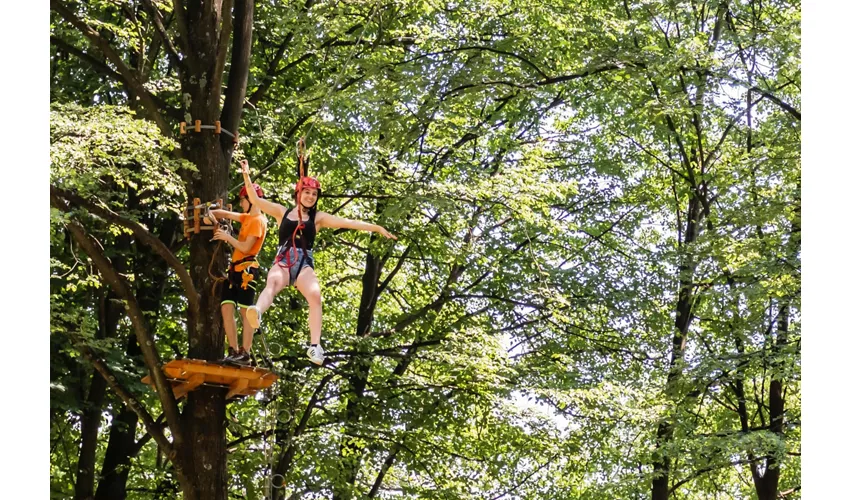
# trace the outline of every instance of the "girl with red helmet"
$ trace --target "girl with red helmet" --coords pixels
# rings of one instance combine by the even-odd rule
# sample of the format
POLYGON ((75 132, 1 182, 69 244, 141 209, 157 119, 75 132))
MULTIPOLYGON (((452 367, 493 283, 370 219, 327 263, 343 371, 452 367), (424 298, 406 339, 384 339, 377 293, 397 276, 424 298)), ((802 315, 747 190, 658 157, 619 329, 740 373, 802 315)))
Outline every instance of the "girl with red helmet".
MULTIPOLYGON (((249 200, 247 188, 243 187, 239 194, 242 214, 223 210, 210 210, 211 215, 215 218, 227 218, 241 223, 238 239, 230 235, 221 227, 214 232, 213 240, 223 241, 232 246, 234 250, 228 270, 228 281, 222 286, 221 303, 221 311, 228 344, 228 356, 222 361, 243 364, 250 364, 250 353, 255 329, 246 320, 246 309, 253 305, 256 287, 259 277, 259 265, 256 258, 260 251, 267 231, 267 220, 258 206, 249 200), (243 343, 239 346, 236 330, 235 309, 238 305, 243 328, 243 343)), ((259 199, 263 198, 263 192, 259 185, 253 183, 251 193, 259 199)))
MULTIPOLYGON (((318 280, 313 266, 312 251, 316 233, 321 228, 343 228, 375 232, 393 240, 398 239, 382 226, 339 217, 316 209, 321 187, 319 181, 312 177, 302 177, 296 185, 295 208, 288 208, 261 198, 250 188, 247 193, 249 201, 280 222, 280 235, 278 255, 268 274, 266 285, 255 305, 247 309, 245 319, 254 328, 259 328, 261 316, 272 304, 275 296, 282 290, 291 284, 305 297, 309 306, 308 318, 311 342, 307 355, 313 363, 321 365, 324 360, 324 352, 320 344, 322 321, 322 302, 318 280)), ((241 165, 246 187, 251 185, 247 160, 241 160, 241 165)))

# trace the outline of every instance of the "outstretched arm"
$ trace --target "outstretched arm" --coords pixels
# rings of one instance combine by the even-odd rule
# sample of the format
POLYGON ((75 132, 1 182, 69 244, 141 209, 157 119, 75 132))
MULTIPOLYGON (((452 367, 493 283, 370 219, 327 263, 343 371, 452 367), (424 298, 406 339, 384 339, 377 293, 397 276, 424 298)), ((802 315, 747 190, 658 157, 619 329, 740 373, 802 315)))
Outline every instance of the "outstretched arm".
POLYGON ((260 198, 255 191, 251 179, 250 180, 248 161, 244 159, 239 162, 242 168, 242 172, 248 198, 251 203, 258 206, 262 211, 280 221, 283 219, 285 212, 285 208, 279 204, 260 198))
POLYGON ((387 238, 395 240, 398 238, 381 226, 365 222, 348 219, 323 212, 318 212, 316 219, 317 228, 327 227, 328 228, 339 228, 360 230, 378 233, 387 238))
POLYGON ((210 212, 216 219, 225 218, 230 219, 235 221, 239 221, 242 214, 225 210, 216 209, 210 210, 210 212))

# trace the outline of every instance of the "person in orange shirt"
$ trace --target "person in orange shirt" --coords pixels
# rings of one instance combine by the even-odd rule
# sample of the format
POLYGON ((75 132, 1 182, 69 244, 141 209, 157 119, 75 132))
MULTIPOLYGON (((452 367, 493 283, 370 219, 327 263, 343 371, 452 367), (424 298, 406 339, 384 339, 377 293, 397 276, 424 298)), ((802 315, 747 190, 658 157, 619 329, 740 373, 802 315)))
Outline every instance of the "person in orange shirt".
MULTIPOLYGON (((237 240, 221 227, 214 232, 213 240, 223 241, 232 246, 234 250, 228 270, 228 281, 222 286, 221 307, 223 323, 228 343, 228 356, 221 361, 242 364, 250 364, 251 360, 250 353, 255 329, 246 320, 246 309, 254 304, 254 299, 259 273, 259 264, 256 260, 266 236, 268 222, 258 205, 252 204, 248 198, 246 187, 243 186, 239 194, 239 203, 243 213, 239 213, 222 210, 210 210, 214 218, 227 218, 241 223, 237 240), (242 321, 243 331, 243 346, 239 346, 236 330, 235 309, 238 305, 242 321)), ((263 192, 258 184, 253 184, 254 190, 259 198, 263 198, 263 192)))

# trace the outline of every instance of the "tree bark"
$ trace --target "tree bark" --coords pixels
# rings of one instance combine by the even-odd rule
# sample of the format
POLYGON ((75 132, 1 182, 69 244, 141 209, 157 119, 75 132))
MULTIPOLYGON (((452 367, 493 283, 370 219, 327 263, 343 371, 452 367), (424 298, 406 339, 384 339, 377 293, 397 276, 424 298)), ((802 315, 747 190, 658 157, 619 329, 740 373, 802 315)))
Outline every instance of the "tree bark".
MULTIPOLYGON (((182 2, 174 2, 179 30, 185 30, 187 38, 183 41, 188 70, 182 74, 181 81, 186 121, 199 120, 204 124, 213 124, 221 115, 220 100, 222 75, 218 73, 223 65, 218 64, 221 52, 227 50, 229 30, 220 28, 226 17, 229 23, 231 12, 222 10, 221 3, 188 0, 184 11, 182 2)), ((227 500, 227 485, 225 415, 225 392, 218 388, 202 386, 188 394, 182 417, 186 435, 185 464, 197 480, 199 497, 205 500, 227 500)), ((200 295, 200 315, 197 325, 188 332, 190 358, 210 361, 220 359, 225 350, 218 291, 207 267, 219 272, 226 268, 228 248, 222 247, 216 252, 217 242, 211 242, 209 232, 191 236, 189 247, 190 274, 200 295)), ((205 202, 227 198, 229 179, 229 152, 222 148, 223 140, 207 131, 198 134, 190 133, 183 137, 183 155, 197 167, 198 173, 187 187, 187 199, 199 198, 205 202)), ((253 7, 253 2, 239 3, 237 25, 238 50, 234 50, 229 81, 238 83, 247 80, 253 7)), ((228 119, 232 132, 238 130, 245 87, 236 85, 228 89, 225 98, 231 109, 228 119)))
POLYGON ((93 498, 96 461, 96 454, 102 407, 106 386, 106 382, 98 373, 94 373, 91 378, 89 393, 81 420, 81 444, 79 458, 77 466, 77 473, 74 500, 89 500, 93 498))

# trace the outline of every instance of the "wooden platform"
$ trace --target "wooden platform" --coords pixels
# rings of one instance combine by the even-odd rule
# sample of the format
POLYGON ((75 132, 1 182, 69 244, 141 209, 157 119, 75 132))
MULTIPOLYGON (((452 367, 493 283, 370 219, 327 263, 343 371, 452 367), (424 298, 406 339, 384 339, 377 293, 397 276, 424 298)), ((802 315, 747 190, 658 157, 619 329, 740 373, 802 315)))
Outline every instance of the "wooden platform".
MULTIPOLYGON (((163 372, 171 383, 176 399, 180 398, 201 385, 215 386, 229 389, 225 399, 230 399, 237 396, 250 396, 261 390, 269 387, 278 379, 277 375, 265 369, 256 367, 227 365, 192 359, 172 360, 163 367, 163 372)), ((143 377, 141 381, 147 384, 154 385, 150 375, 143 377)))

